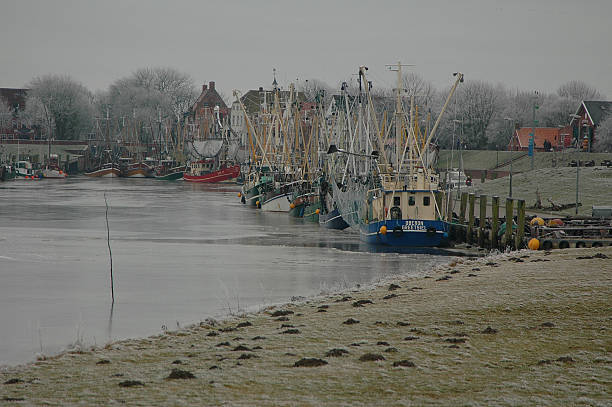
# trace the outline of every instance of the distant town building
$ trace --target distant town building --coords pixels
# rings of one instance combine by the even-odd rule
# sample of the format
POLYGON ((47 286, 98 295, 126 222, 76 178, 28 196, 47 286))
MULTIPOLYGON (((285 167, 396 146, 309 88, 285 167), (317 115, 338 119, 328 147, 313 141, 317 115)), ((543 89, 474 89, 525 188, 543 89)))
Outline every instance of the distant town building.
POLYGON ((210 81, 208 85, 202 84, 202 92, 190 110, 190 119, 191 131, 193 135, 199 138, 207 138, 214 134, 214 128, 216 119, 215 114, 215 108, 219 107, 219 117, 222 124, 229 119, 230 110, 216 89, 214 81, 210 81))
POLYGON ((572 118, 570 124, 572 131, 573 139, 576 140, 586 148, 588 148, 598 141, 596 139, 596 131, 600 123, 612 114, 612 101, 583 101, 572 118))
MULTIPOLYGON (((244 147, 249 143, 246 119, 240 103, 241 102, 244 106, 250 120, 260 121, 263 112, 271 112, 274 107, 275 92, 278 92, 280 107, 283 112, 287 110, 291 92, 288 90, 281 90, 273 83, 273 90, 266 90, 262 87, 256 90, 248 90, 240 99, 240 102, 234 100, 231 109, 231 118, 230 122, 234 133, 240 135, 241 143, 244 147)), ((294 94, 294 102, 301 103, 305 100, 303 92, 298 92, 294 94)))

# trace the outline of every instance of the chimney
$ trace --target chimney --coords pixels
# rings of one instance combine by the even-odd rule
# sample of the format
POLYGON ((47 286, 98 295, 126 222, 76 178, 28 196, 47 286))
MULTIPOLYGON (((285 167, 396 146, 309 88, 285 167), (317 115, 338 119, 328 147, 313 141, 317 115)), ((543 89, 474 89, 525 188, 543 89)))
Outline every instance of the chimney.
POLYGON ((208 85, 204 84, 202 86, 202 92, 205 92, 207 90, 207 86, 208 85))
POLYGON ((210 81, 209 84, 210 91, 211 90, 215 90, 215 83, 214 81, 210 81))

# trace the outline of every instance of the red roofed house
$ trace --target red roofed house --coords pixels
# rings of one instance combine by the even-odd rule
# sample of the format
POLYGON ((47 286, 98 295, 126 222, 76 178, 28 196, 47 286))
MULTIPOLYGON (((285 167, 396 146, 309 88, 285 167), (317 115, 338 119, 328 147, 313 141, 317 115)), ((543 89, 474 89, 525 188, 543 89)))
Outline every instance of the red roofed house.
POLYGON ((612 114, 612 101, 583 101, 576 112, 572 117, 570 124, 572 131, 573 139, 579 139, 581 144, 584 144, 584 147, 590 148, 592 144, 596 143, 596 132, 598 125, 612 114))
MULTIPOLYGON (((534 140, 536 151, 550 151, 550 149, 559 150, 570 146, 572 141, 571 136, 571 127, 568 126, 563 128, 536 128, 534 140), (550 143, 550 148, 545 148, 545 144, 546 142, 550 143)), ((533 131, 533 127, 524 127, 516 129, 507 149, 511 151, 528 151, 529 145, 529 140, 533 131)))

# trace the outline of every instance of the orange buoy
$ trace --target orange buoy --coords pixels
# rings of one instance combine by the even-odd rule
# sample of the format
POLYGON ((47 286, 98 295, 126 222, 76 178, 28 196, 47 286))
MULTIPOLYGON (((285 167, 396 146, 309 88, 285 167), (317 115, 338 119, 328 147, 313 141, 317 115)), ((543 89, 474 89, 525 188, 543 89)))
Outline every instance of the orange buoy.
POLYGON ((320 213, 320 209, 316 209, 315 213, 318 215, 320 213))
POLYGON ((242 195, 239 191, 237 195, 239 197, 239 199, 242 195))
POLYGON ((296 205, 294 203, 290 203, 290 208, 293 209, 294 209, 296 205))
POLYGON ((256 204, 258 207, 260 203, 259 199, 257 202, 256 200, 256 204))
POLYGON ((387 233, 387 227, 384 225, 380 227, 379 232, 384 235, 387 233))
POLYGON ((540 243, 538 239, 537 238, 533 238, 529 240, 528 244, 528 248, 532 250, 538 250, 540 246, 540 243))

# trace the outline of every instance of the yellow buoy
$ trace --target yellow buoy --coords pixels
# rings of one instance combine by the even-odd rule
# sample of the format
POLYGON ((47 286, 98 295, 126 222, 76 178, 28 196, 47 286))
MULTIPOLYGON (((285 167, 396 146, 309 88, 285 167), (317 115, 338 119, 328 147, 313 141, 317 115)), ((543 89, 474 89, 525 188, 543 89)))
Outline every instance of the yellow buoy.
POLYGON ((315 213, 318 214, 320 213, 320 209, 316 209, 315 213))
POLYGON ((379 232, 384 235, 387 233, 387 227, 383 225, 383 226, 380 227, 379 232))
POLYGON ((290 208, 293 209, 295 208, 295 204, 294 203, 290 203, 290 208))
POLYGON ((544 220, 540 217, 535 217, 530 221, 530 225, 533 226, 537 224, 538 226, 542 226, 545 224, 544 220))
POLYGON ((528 248, 532 250, 538 250, 540 245, 539 239, 533 238, 529 240, 528 244, 528 248))
POLYGON ((239 199, 242 195, 239 191, 237 195, 239 197, 239 199))
POLYGON ((256 200, 256 204, 258 207, 260 203, 259 199, 257 202, 256 200))

